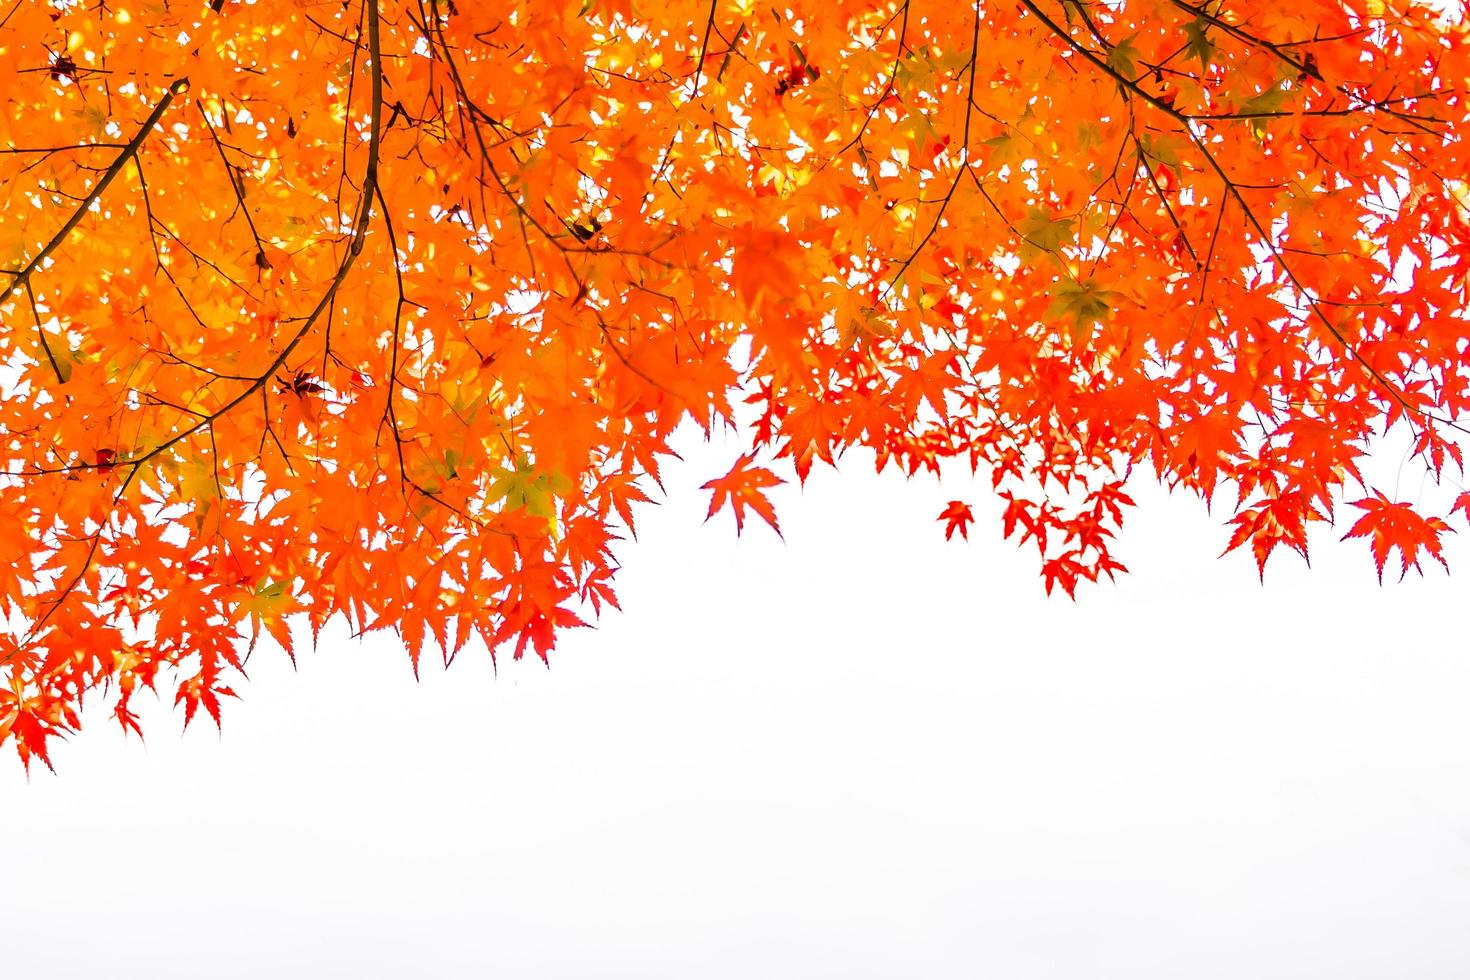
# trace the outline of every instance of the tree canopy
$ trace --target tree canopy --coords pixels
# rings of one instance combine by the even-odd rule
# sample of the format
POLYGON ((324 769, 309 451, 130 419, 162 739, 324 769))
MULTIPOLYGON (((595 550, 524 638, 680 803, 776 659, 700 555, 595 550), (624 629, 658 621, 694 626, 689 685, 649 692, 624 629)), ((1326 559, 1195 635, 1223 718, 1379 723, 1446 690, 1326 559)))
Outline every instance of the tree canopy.
MULTIPOLYGON (((1402 425, 1433 481, 1457 477, 1470 377, 1466 26, 1452 15, 1403 0, 566 0, 12 0, 0 9, 0 419, 5 471, 0 478, 0 740, 48 763, 47 738, 76 729, 84 696, 106 697, 124 731, 139 727, 131 698, 146 687, 217 720, 248 644, 262 631, 292 651, 291 621, 399 631, 415 664, 430 644, 448 659, 469 640, 546 658, 558 633, 615 602, 613 542, 629 534, 680 422, 739 427, 748 450, 708 483, 712 508, 778 525, 766 490, 858 446, 912 474, 961 459, 1005 501, 1003 532, 1035 547, 1047 591, 1124 571, 1112 548, 1138 472, 1232 506, 1230 548, 1307 550, 1307 528, 1347 503, 1377 565, 1439 560, 1448 518, 1366 484, 1359 466, 1376 435, 1402 425)), ((940 516, 947 536, 971 530, 970 504, 954 500, 940 516)))

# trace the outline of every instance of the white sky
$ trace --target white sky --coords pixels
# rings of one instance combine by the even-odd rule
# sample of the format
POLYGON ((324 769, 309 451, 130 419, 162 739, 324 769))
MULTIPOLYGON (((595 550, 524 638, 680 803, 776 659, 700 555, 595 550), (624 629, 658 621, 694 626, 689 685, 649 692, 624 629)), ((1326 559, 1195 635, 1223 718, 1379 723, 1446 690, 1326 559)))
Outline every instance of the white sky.
POLYGON ((738 542, 728 513, 704 525, 700 482, 725 471, 739 448, 687 446, 690 465, 668 467, 671 503, 643 511, 638 545, 623 549, 622 614, 564 637, 549 672, 533 661, 491 669, 468 652, 448 674, 430 667, 419 685, 391 636, 357 644, 338 631, 293 674, 282 653, 258 651, 243 702, 228 705, 223 738, 162 708, 149 715, 147 748, 103 723, 54 750, 60 777, 0 761, 0 976, 19 978, 675 978, 1221 978, 1460 978, 1470 975, 1470 674, 1464 631, 1470 548, 1451 544, 1456 572, 1378 586, 1364 544, 1321 534, 1310 571, 1291 555, 1274 558, 1263 589, 1246 554, 1219 559, 1225 514, 1141 486, 1120 556, 1134 574, 1069 600, 1044 598, 1033 557, 1000 540, 998 523, 981 518, 968 543, 946 543, 934 515, 955 495, 1000 510, 967 483, 874 478, 861 460, 778 492, 786 543, 755 521, 738 542))

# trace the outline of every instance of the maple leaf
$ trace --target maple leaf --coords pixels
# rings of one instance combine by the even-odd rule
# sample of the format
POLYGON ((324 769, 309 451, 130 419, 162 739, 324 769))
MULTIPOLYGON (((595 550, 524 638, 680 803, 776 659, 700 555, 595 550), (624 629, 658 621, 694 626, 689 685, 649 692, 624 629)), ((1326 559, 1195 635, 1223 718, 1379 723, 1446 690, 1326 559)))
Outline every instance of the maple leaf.
POLYGON ((1045 591, 1050 595, 1055 585, 1060 585, 1070 598, 1075 599, 1075 589, 1080 579, 1095 579, 1096 573, 1079 559, 1080 552, 1074 550, 1048 559, 1043 562, 1042 571, 1045 591))
POLYGON ((1263 139, 1268 131, 1268 123, 1273 115, 1279 112, 1292 92, 1277 83, 1244 102, 1240 108, 1240 114, 1247 119, 1252 130, 1258 139, 1263 139))
POLYGON ((1454 531, 1441 518, 1420 516, 1407 502, 1394 502, 1375 489, 1373 497, 1351 502, 1353 506, 1366 511, 1342 538, 1368 537, 1380 582, 1387 557, 1394 548, 1399 551, 1401 563, 1401 581, 1411 566, 1423 574, 1418 558, 1422 550, 1448 570, 1448 565, 1442 553, 1441 534, 1454 531))
POLYGON ((1188 41, 1186 49, 1190 55, 1198 60, 1203 69, 1208 69, 1214 52, 1214 44, 1208 36, 1209 28, 1209 23, 1202 18, 1196 18, 1183 26, 1188 41))
POLYGON ((1047 312, 1048 317, 1066 316, 1072 320, 1067 330, 1074 344, 1080 344, 1092 334, 1094 325, 1104 321, 1111 312, 1115 294, 1099 287, 1095 281, 1090 279, 1079 283, 1071 280, 1065 280, 1058 286, 1055 299, 1047 312))
POLYGON ((946 540, 950 540, 956 529, 968 540, 968 526, 975 519, 970 505, 961 501, 955 500, 948 503, 937 520, 946 521, 945 536, 946 540))
POLYGON ((1134 37, 1129 37, 1121 40, 1114 45, 1108 54, 1108 63, 1122 75, 1125 80, 1132 81, 1137 72, 1135 63, 1140 56, 1140 52, 1134 44, 1134 37))
POLYGON ((175 704, 183 704, 185 709, 185 728, 190 723, 201 705, 205 708, 217 727, 221 727, 221 714, 219 697, 223 696, 238 697, 230 687, 211 683, 205 675, 201 673, 180 684, 175 695, 175 704))
POLYGON ((1457 495, 1452 505, 1450 513, 1462 512, 1468 521, 1470 521, 1470 491, 1465 491, 1457 495))
POLYGON ((1263 581, 1265 564, 1276 547, 1284 545, 1301 554, 1304 559, 1309 561, 1306 527, 1308 521, 1325 519, 1301 490, 1274 494, 1254 506, 1242 508, 1230 521, 1236 526, 1223 555, 1249 542, 1258 567, 1258 573, 1263 581))
POLYGON ((557 628, 581 627, 587 625, 583 620, 570 610, 558 607, 549 611, 517 606, 510 610, 503 628, 492 642, 492 648, 500 643, 513 637, 517 640, 512 658, 518 660, 522 658, 528 645, 532 646, 538 657, 544 662, 548 662, 550 652, 555 646, 557 628))
POLYGON ((784 482, 767 468, 750 466, 755 457, 752 453, 741 456, 726 475, 704 483, 701 488, 712 491, 712 497, 706 517, 706 522, 728 503, 734 513, 738 535, 743 529, 744 510, 748 505, 781 536, 781 532, 773 505, 764 494, 765 489, 779 485, 784 482))
POLYGON ((1075 236, 1075 223, 1074 219, 1055 217, 1040 209, 1032 209, 1018 229, 1026 246, 1022 251, 1023 256, 1040 252, 1058 252, 1063 245, 1071 243, 1075 236))
POLYGON ((13 738, 20 758, 28 774, 31 758, 39 758, 50 770, 55 771, 47 746, 48 739, 64 734, 63 727, 40 714, 37 710, 44 710, 44 703, 34 698, 18 704, 12 697, 7 711, 7 699, 0 697, 0 739, 13 738))
POLYGON ((142 740, 143 732, 136 714, 129 708, 126 697, 114 707, 114 717, 125 735, 130 731, 135 734, 142 740))

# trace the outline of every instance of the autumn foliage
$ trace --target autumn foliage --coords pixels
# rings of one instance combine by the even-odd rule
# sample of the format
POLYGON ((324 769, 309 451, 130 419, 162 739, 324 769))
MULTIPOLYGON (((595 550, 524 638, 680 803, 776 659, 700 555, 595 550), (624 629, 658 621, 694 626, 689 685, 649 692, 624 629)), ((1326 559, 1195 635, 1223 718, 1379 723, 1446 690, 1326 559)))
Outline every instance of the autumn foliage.
MULTIPOLYGON (((739 427, 749 450, 708 484, 712 508, 778 525, 767 490, 855 446, 913 474, 958 459, 986 478, 1003 503, 1003 531, 1037 549, 1044 585, 1067 591, 1123 569, 1110 547, 1140 473, 1230 508, 1230 548, 1307 550, 1307 527, 1348 504, 1378 566, 1441 558, 1448 519, 1364 484, 1359 462, 1390 425, 1408 433, 1432 480, 1459 478, 1470 373, 1466 27, 1431 7, 1398 0, 776 0, 17 0, 0 8, 0 420, 6 474, 0 480, 0 740, 46 762, 48 737, 76 729, 84 696, 103 697, 126 731, 143 687, 217 719, 258 633, 293 650, 292 622, 315 633, 338 613, 356 630, 397 629, 415 662, 430 644, 448 659, 468 641, 546 657, 558 633, 614 603, 612 542, 628 535, 680 422, 739 427)), ((955 500, 940 517, 947 537, 972 531, 971 505, 955 500)))

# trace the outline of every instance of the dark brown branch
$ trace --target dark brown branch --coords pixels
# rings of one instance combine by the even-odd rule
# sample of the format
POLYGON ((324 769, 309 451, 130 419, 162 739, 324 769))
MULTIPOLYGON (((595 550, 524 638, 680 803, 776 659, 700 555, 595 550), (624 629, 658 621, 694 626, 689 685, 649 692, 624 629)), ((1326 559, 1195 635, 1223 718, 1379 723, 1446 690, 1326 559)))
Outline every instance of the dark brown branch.
POLYGON ((948 190, 939 203, 939 209, 928 231, 911 253, 901 264, 885 288, 880 299, 888 295, 936 233, 965 173, 971 170, 971 161, 969 153, 969 141, 972 118, 975 107, 974 100, 975 77, 979 59, 979 35, 981 16, 981 4, 977 1, 974 10, 972 46, 961 147, 963 160, 948 190))
POLYGON ((333 302, 364 247, 372 216, 372 208, 377 188, 382 129, 383 81, 379 17, 375 0, 366 2, 371 80, 370 128, 366 163, 359 206, 352 232, 352 242, 339 263, 336 273, 317 303, 292 338, 252 384, 227 403, 196 424, 178 433, 132 461, 135 468, 203 429, 235 408, 264 387, 303 341, 333 302))
MULTIPOLYGON (((188 78, 180 78, 171 85, 130 140, 81 201, 62 227, 21 270, 4 270, 11 278, 0 292, 0 305, 4 304, 20 289, 27 286, 33 274, 62 244, 108 187, 136 155, 149 134, 179 94, 188 88, 188 78)), ((57 378, 60 383, 65 380, 57 370, 57 378)), ((52 367, 57 368, 53 358, 52 367)))

